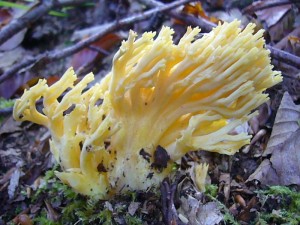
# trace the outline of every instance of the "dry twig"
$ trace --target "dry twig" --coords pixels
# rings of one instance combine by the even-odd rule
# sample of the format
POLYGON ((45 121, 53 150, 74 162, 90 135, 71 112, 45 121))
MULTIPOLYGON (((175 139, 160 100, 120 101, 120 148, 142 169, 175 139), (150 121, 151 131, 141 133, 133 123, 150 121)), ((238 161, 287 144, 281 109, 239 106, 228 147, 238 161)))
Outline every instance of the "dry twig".
POLYGON ((65 0, 57 1, 52 0, 48 1, 42 1, 42 3, 32 6, 34 7, 22 16, 18 18, 13 20, 7 25, 1 29, 0 34, 0 45, 2 44, 13 36, 17 33, 37 20, 49 12, 52 8, 69 6, 71 5, 75 5, 84 3, 86 1, 80 0, 65 0))
POLYGON ((29 26, 29 25, 37 20, 50 10, 54 5, 54 1, 50 0, 52 1, 45 1, 41 4, 29 11, 25 14, 19 18, 13 20, 0 31, 0 45, 2 44, 24 28, 29 26))
MULTIPOLYGON (((269 45, 265 45, 270 51, 273 58, 284 62, 293 66, 297 68, 300 68, 300 57, 294 55, 282 50, 280 50, 269 45)), ((213 27, 217 26, 216 25, 202 18, 198 18, 190 16, 180 14, 180 13, 173 11, 169 11, 168 14, 177 19, 183 20, 192 25, 198 26, 204 30, 205 31, 210 31, 213 27)), ((154 0, 139 0, 142 2, 146 5, 150 7, 161 6, 165 4, 158 2, 154 0)))
MULTIPOLYGON (((190 25, 197 26, 201 27, 202 31, 207 32, 211 31, 212 28, 216 26, 215 24, 203 18, 199 18, 185 14, 179 13, 174 10, 172 10, 167 12, 170 16, 180 20, 186 21, 186 23, 190 25)), ((152 7, 150 8, 156 7, 160 7, 164 5, 164 4, 155 0, 139 0, 140 2, 148 7, 152 7)))
POLYGON ((177 188, 178 182, 180 178, 178 179, 172 184, 168 178, 167 178, 163 180, 163 181, 160 188, 161 193, 162 209, 163 219, 165 224, 170 225, 175 225, 173 224, 179 225, 184 224, 179 220, 177 212, 174 202, 175 195, 177 188))
POLYGON ((11 107, 8 108, 0 109, 0 116, 7 116, 11 114, 13 110, 13 108, 11 107))
POLYGON ((269 45, 267 45, 267 48, 271 51, 271 55, 273 58, 285 63, 286 63, 299 69, 300 69, 300 57, 297 56, 290 53, 273 47, 269 45))
POLYGON ((257 4, 254 3, 247 7, 242 10, 243 13, 246 13, 251 14, 257 11, 260 11, 265 9, 279 6, 288 5, 297 2, 294 0, 274 0, 272 1, 268 1, 260 2, 257 4))
POLYGON ((119 28, 148 18, 152 15, 156 13, 166 11, 181 5, 193 1, 191 0, 178 0, 171 3, 162 5, 152 9, 139 14, 116 21, 103 25, 103 29, 102 29, 97 33, 90 37, 70 47, 68 47, 62 50, 55 50, 50 52, 46 52, 38 55, 34 57, 29 58, 7 70, 0 78, 0 85, 4 81, 10 76, 17 72, 21 69, 28 66, 41 60, 45 60, 45 62, 49 62, 63 58, 71 55, 81 50, 92 43, 101 38, 105 35, 119 28))

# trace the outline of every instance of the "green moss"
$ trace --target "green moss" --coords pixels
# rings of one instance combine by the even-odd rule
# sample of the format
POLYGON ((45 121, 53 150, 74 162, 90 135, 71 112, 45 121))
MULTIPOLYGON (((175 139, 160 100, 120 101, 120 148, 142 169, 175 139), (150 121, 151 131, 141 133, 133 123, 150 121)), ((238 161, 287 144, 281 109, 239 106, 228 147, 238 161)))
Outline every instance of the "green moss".
POLYGON ((54 208, 60 216, 58 221, 51 221, 47 219, 47 213, 46 209, 42 209, 35 217, 34 220, 35 224, 58 225, 64 225, 79 224, 83 225, 88 224, 102 224, 107 225, 118 224, 115 218, 120 218, 128 224, 138 225, 142 224, 142 220, 138 216, 133 216, 128 213, 128 206, 131 201, 136 200, 136 192, 128 192, 128 194, 115 201, 108 202, 86 197, 76 193, 68 186, 61 183, 55 175, 54 171, 60 168, 57 166, 47 172, 44 177, 45 185, 39 188, 31 200, 33 204, 46 198, 52 206, 59 205, 59 207, 54 208), (123 205, 122 203, 122 199, 127 199, 123 205), (111 204, 112 209, 106 205, 111 204))
POLYGON ((300 223, 300 213, 299 215, 300 207, 300 193, 296 190, 283 186, 273 186, 265 190, 257 191, 257 194, 262 204, 262 212, 258 216, 258 222, 263 225, 272 223, 283 224, 288 224, 295 225, 300 223))
MULTIPOLYGON (((1 97, 0 98, 0 109, 4 109, 13 107, 15 101, 13 100, 7 100, 1 97)), ((3 116, 0 116, 0 124, 1 124, 4 118, 3 116)))
POLYGON ((125 216, 125 220, 127 224, 134 225, 142 225, 143 223, 141 219, 137 217, 129 215, 130 214, 126 214, 125 216))
POLYGON ((15 101, 13 100, 7 100, 1 97, 0 98, 0 109, 3 109, 13 107, 15 101))
POLYGON ((240 225, 239 224, 235 219, 234 216, 230 213, 229 209, 221 202, 217 199, 218 186, 214 185, 206 185, 206 188, 205 195, 212 200, 217 203, 219 208, 223 214, 223 220, 224 224, 240 225))
POLYGON ((211 185, 206 185, 205 188, 205 194, 206 194, 215 198, 216 197, 217 197, 218 190, 218 186, 217 185, 209 184, 211 185))
POLYGON ((58 222, 52 221, 47 218, 47 214, 46 210, 42 210, 39 216, 33 219, 34 224, 49 225, 62 225, 58 222))

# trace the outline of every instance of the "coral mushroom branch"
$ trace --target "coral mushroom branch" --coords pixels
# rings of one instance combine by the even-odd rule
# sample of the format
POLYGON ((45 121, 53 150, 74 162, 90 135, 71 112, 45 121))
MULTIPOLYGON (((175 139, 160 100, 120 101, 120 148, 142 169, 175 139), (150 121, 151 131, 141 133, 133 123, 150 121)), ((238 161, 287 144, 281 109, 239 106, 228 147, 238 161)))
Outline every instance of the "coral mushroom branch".
POLYGON ((233 135, 231 131, 251 118, 256 107, 267 101, 268 97, 263 91, 281 81, 280 73, 271 69, 269 51, 264 48, 265 42, 262 36, 263 30, 253 34, 255 25, 250 23, 244 30, 240 29, 238 20, 218 26, 200 39, 195 40, 195 36, 201 31, 197 28, 189 28, 178 44, 173 43, 172 35, 174 30, 164 26, 156 38, 153 32, 144 33, 139 39, 134 32, 130 32, 128 40, 122 43, 120 49, 114 56, 112 70, 104 79, 85 92, 83 90, 93 79, 93 75, 89 74, 76 85, 74 83, 77 77, 71 67, 59 81, 49 88, 44 80, 24 93, 21 99, 17 100, 14 109, 14 118, 21 120, 27 120, 41 124, 49 128, 52 135, 50 146, 53 154, 64 170, 56 173, 59 178, 80 193, 101 198, 107 198, 117 192, 123 192, 127 190, 145 190, 152 186, 156 186, 170 173, 172 164, 188 152, 200 149, 225 154, 233 154, 250 141, 250 135, 243 133, 233 135), (35 102, 42 97, 44 107, 42 113, 36 110, 35 102), (57 100, 64 91, 68 91, 61 101, 57 100), (99 100, 103 100, 101 105, 96 104, 99 100))

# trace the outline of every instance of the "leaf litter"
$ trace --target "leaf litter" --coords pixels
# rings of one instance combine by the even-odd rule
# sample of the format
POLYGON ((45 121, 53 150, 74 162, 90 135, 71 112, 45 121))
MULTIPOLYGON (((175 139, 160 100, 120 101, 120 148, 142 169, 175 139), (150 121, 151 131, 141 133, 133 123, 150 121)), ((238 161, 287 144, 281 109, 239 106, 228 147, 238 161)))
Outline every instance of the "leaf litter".
MULTIPOLYGON (((251 223, 264 224, 274 224, 299 222, 300 201, 297 193, 300 184, 299 119, 300 115, 298 103, 300 94, 299 70, 283 61, 273 60, 275 67, 284 72, 284 83, 268 91, 271 99, 269 103, 260 107, 258 116, 243 127, 255 136, 250 144, 232 157, 199 151, 187 155, 173 168, 181 173, 175 173, 167 180, 163 182, 160 190, 150 190, 146 193, 132 192, 109 201, 97 202, 78 195, 55 178, 53 171, 54 161, 49 151, 48 139, 49 135, 45 129, 28 123, 15 123, 11 117, 2 121, 0 132, 0 202, 4 203, 0 210, 0 224, 96 224, 247 224, 251 223), (193 172, 196 163, 209 163, 208 175, 206 179, 206 192, 199 191, 193 172), (272 185, 282 185, 275 190, 272 185)), ((50 48, 59 49, 63 46, 72 44, 71 38, 74 31, 92 28, 100 25, 95 21, 112 21, 145 9, 145 5, 139 2, 121 1, 104 1, 107 5, 98 3, 81 11, 75 6, 69 10, 67 18, 59 18, 47 15, 37 23, 33 24, 14 40, 6 43, 0 53, 1 71, 6 71, 23 57, 32 55, 50 48)), ((229 20, 238 17, 246 23, 250 21, 266 29, 267 39, 271 44, 299 57, 299 27, 295 26, 298 4, 287 4, 268 8, 268 1, 256 1, 261 5, 223 0, 225 1, 205 1, 187 5, 181 9, 186 14, 215 23, 220 20, 229 20)), ((41 62, 27 68, 9 79, 9 83, 0 85, 0 96, 13 99, 19 96, 18 89, 23 87, 26 82, 32 80, 38 74, 50 81, 73 62, 80 67, 88 66, 100 78, 107 67, 114 50, 113 42, 119 42, 131 27, 125 27, 116 33, 110 33, 112 39, 96 42, 70 58, 64 59, 60 62, 41 62)), ((169 18, 165 15, 156 14, 149 20, 134 24, 133 28, 140 33, 148 29, 159 30, 162 24, 173 25, 177 32, 185 29, 188 23, 169 18)), ((9 23, 11 19, 8 9, 1 9, 1 22, 9 23)), ((76 36, 81 40, 86 36, 76 36)), ((27 86, 34 85, 29 82, 27 86)))
POLYGON ((299 127, 300 115, 300 106, 294 104, 290 95, 286 91, 285 93, 280 106, 278 110, 272 132, 266 149, 263 154, 264 158, 271 154, 271 159, 265 159, 253 174, 249 177, 248 181, 254 180, 258 180, 265 185, 283 185, 287 186, 293 184, 300 185, 300 152, 298 148, 300 141, 300 131, 299 127))

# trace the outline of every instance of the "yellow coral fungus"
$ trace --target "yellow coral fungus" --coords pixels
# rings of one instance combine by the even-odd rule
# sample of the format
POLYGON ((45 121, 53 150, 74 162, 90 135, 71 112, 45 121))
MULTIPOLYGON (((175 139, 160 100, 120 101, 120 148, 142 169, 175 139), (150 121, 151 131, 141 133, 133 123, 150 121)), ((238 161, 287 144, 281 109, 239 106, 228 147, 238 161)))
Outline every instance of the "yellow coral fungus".
POLYGON ((153 185, 158 185, 161 180, 169 174, 172 162, 179 159, 187 152, 200 149, 225 154, 233 154, 249 141, 250 136, 244 133, 234 135, 229 132, 253 116, 252 110, 266 101, 268 97, 263 91, 281 81, 280 73, 271 69, 269 51, 264 48, 265 41, 262 37, 263 30, 253 34, 254 24, 249 24, 243 31, 239 27, 240 22, 236 21, 218 26, 198 40, 194 39, 200 30, 189 28, 178 44, 174 44, 172 38, 173 30, 165 26, 154 40, 155 33, 149 32, 136 39, 135 32, 130 32, 128 40, 124 42, 114 57, 111 71, 101 82, 96 84, 86 91, 87 84, 93 80, 93 75, 89 74, 74 86, 77 77, 71 67, 56 84, 48 87, 44 79, 25 93, 16 103, 14 109, 14 117, 19 120, 28 120, 48 127, 52 136, 50 147, 57 161, 61 164, 63 172, 56 172, 59 178, 82 194, 105 198, 114 193, 134 189, 144 190, 153 185), (36 100, 43 98, 43 113, 36 110, 36 100), (58 99, 66 90, 66 93, 59 102, 58 99), (102 99, 102 104, 96 104, 102 99))
POLYGON ((197 187, 201 192, 205 192, 205 181, 206 179, 209 166, 208 164, 203 163, 195 165, 194 169, 195 177, 195 182, 197 187))

